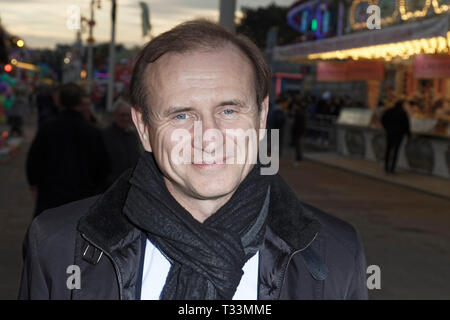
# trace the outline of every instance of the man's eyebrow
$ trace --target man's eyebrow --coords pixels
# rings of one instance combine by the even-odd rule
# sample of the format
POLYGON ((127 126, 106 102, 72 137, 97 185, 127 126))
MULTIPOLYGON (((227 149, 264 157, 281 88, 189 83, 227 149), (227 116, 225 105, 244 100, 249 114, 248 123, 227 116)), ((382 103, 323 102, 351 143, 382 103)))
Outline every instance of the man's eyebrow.
MULTIPOLYGON (((187 112, 193 111, 194 109, 193 107, 177 106, 170 106, 164 113, 165 116, 169 116, 176 113, 187 112)), ((231 99, 233 100, 228 100, 220 102, 216 107, 229 106, 245 107, 247 105, 242 100, 236 99, 231 99)))
POLYGON ((227 106, 231 105, 241 107, 245 107, 246 105, 244 101, 237 99, 234 99, 230 100, 224 101, 218 104, 217 107, 227 106))

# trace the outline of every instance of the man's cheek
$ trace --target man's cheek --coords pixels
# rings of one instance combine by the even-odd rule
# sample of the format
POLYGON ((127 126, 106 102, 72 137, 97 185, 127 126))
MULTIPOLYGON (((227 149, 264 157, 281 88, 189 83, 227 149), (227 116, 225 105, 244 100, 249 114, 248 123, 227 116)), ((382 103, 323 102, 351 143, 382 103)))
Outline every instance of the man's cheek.
POLYGON ((191 136, 187 130, 183 129, 176 129, 163 139, 162 144, 164 145, 166 156, 168 156, 171 163, 175 165, 190 164, 192 157, 192 145, 191 136))
POLYGON ((237 129, 227 130, 226 142, 226 146, 227 164, 243 164, 250 161, 250 162, 255 161, 257 152, 257 139, 258 141, 256 130, 253 128, 243 130, 245 129, 237 129))

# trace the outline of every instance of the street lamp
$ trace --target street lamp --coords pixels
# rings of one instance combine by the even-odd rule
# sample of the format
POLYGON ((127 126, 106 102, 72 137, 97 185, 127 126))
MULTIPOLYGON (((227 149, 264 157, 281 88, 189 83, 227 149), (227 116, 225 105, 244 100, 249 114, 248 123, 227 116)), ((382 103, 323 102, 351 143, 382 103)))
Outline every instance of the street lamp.
POLYGON ((113 100, 114 96, 115 74, 114 69, 115 71, 115 40, 116 18, 116 8, 117 4, 116 0, 112 0, 111 15, 111 39, 109 47, 109 56, 108 77, 107 100, 106 111, 111 112, 112 110, 113 100))
POLYGON ((97 3, 97 9, 101 8, 101 0, 91 0, 90 5, 90 19, 82 19, 88 24, 89 30, 89 35, 87 41, 88 46, 87 77, 87 89, 88 93, 92 93, 93 73, 93 46, 95 42, 93 35, 93 29, 96 23, 94 19, 94 7, 97 3))
MULTIPOLYGON (((112 24, 111 31, 111 39, 109 49, 109 66, 108 71, 109 75, 108 79, 107 100, 107 109, 109 112, 112 108, 114 86, 114 82, 115 38, 116 10, 116 0, 111 0, 112 4, 111 17, 112 24)), ((88 23, 89 29, 89 36, 87 40, 88 46, 88 63, 87 67, 88 89, 89 94, 92 90, 93 74, 93 45, 95 41, 93 35, 93 27, 95 26, 94 13, 94 7, 96 3, 99 10, 101 7, 101 0, 91 0, 90 5, 90 19, 82 19, 88 23)))

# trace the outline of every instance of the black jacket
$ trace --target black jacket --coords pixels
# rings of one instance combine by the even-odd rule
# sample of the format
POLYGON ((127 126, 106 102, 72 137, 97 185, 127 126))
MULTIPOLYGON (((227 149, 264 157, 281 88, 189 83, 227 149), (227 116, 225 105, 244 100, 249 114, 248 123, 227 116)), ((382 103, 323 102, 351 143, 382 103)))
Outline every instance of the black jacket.
POLYGON ((126 131, 120 128, 114 123, 103 130, 102 134, 109 156, 111 168, 111 171, 107 179, 108 185, 112 184, 126 169, 133 167, 136 163, 141 152, 139 139, 137 134, 134 130, 126 131))
POLYGON ((30 185, 37 187, 38 191, 35 213, 36 215, 47 209, 92 196, 104 190, 106 177, 109 172, 109 158, 99 129, 89 124, 79 112, 67 110, 62 112, 55 118, 44 123, 37 133, 28 153, 26 164, 27 178, 30 185))
MULTIPOLYGON (((130 174, 130 169, 104 194, 68 204, 58 208, 49 210, 34 219, 28 231, 24 247, 25 257, 19 299, 135 299, 139 297, 143 250, 142 232, 127 220, 126 216, 122 214, 122 209, 129 187, 128 181, 130 174), (65 273, 69 265, 77 265, 81 270, 81 289, 68 290, 66 282, 71 274, 65 273)), ((299 205, 294 193, 280 178, 279 189, 270 192, 279 196, 271 197, 267 227, 264 241, 260 251, 258 299, 367 299, 365 256, 360 238, 356 230, 348 224, 307 205, 299 205)))
POLYGON ((297 137, 301 136, 305 133, 306 127, 306 116, 305 109, 302 107, 298 108, 300 109, 294 110, 294 122, 292 128, 292 132, 295 137, 297 137))
POLYGON ((394 107, 387 110, 383 113, 381 122, 386 132, 389 136, 397 137, 401 137, 406 134, 409 135, 411 134, 410 129, 410 125, 408 116, 405 110, 401 107, 394 107))

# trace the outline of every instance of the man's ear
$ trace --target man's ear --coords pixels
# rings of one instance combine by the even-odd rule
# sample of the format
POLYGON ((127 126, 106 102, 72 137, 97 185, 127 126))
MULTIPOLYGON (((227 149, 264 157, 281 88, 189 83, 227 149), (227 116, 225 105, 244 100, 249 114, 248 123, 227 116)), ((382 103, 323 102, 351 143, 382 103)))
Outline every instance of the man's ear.
POLYGON ((131 108, 131 113, 133 122, 136 128, 140 138, 142 144, 145 151, 152 152, 152 149, 150 143, 149 137, 149 133, 146 125, 144 121, 143 120, 142 114, 136 109, 135 108, 131 108))
MULTIPOLYGON (((266 129, 267 119, 269 104, 269 97, 267 96, 263 101, 261 107, 261 109, 259 115, 259 128, 262 129, 266 129)), ((261 135, 259 138, 260 142, 264 137, 264 135, 261 135)))

